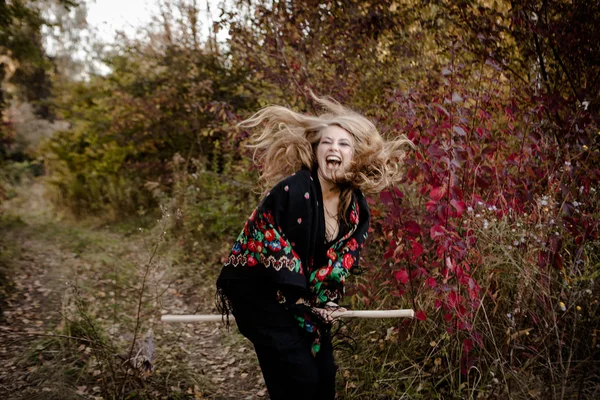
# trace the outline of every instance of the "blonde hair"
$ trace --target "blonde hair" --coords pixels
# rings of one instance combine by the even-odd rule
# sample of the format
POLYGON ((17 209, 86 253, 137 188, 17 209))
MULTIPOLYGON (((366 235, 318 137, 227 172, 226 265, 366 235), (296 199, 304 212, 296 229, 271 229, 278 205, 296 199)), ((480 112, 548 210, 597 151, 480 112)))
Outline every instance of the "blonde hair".
POLYGON ((238 125, 244 128, 252 128, 264 124, 264 129, 251 137, 249 147, 254 149, 254 161, 262 168, 261 181, 268 189, 287 176, 303 167, 312 169, 316 162, 315 151, 324 129, 332 125, 338 126, 350 133, 354 140, 354 150, 352 164, 338 184, 342 190, 340 206, 340 210, 345 210, 350 203, 352 190, 357 188, 367 194, 377 193, 397 183, 401 178, 401 161, 405 154, 403 149, 405 145, 415 146, 403 134, 391 140, 385 140, 371 121, 330 98, 319 98, 311 92, 312 99, 326 110, 323 114, 315 115, 301 114, 281 106, 267 106, 238 125))

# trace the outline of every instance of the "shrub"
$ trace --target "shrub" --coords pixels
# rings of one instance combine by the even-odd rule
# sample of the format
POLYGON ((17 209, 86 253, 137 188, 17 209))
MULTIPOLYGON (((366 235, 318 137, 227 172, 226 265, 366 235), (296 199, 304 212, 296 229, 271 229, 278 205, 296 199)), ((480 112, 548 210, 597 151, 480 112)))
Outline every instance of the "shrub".
MULTIPOLYGON (((585 338, 598 328, 597 289, 593 277, 597 268, 597 196, 594 189, 599 176, 588 162, 595 159, 582 144, 594 127, 583 129, 570 147, 558 148, 541 110, 529 108, 528 92, 505 88, 498 69, 483 64, 478 72, 486 83, 471 90, 464 69, 453 64, 442 70, 441 84, 422 91, 390 92, 389 100, 396 125, 403 126, 420 150, 407 156, 406 186, 381 193, 381 203, 374 204, 375 223, 370 255, 374 267, 355 287, 357 299, 366 306, 410 307, 416 310, 416 322, 403 321, 397 328, 399 337, 412 341, 396 362, 414 366, 414 379, 400 382, 400 390, 411 391, 416 380, 419 390, 445 396, 479 392, 485 396, 527 395, 524 388, 557 398, 596 391, 598 377, 588 369, 597 362, 595 344, 585 338)), ((585 127, 585 115, 573 115, 576 120, 585 127)), ((365 382, 374 381, 371 371, 365 382)))

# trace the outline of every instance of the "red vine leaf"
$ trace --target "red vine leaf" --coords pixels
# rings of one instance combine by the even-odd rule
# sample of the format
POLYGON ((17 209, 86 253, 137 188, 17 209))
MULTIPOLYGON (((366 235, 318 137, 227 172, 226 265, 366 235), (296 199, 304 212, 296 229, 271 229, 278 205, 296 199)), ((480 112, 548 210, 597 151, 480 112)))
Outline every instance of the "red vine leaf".
POLYGON ((394 276, 396 280, 403 284, 406 284, 408 281, 409 277, 407 271, 404 269, 400 269, 402 270, 397 271, 394 276))
POLYGON ((427 315, 426 314, 423 310, 420 310, 415 313, 415 318, 421 321, 425 321, 427 319, 427 315))

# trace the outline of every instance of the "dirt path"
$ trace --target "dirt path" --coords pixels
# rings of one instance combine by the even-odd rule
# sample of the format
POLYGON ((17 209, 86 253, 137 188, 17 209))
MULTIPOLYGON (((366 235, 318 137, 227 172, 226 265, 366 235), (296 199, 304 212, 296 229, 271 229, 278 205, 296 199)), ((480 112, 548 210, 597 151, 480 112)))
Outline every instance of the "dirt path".
POLYGON ((268 398, 250 343, 232 330, 228 332, 220 323, 183 325, 160 323, 159 316, 166 313, 214 312, 214 274, 180 263, 168 246, 163 246, 148 264, 157 232, 118 231, 89 223, 77 223, 56 213, 45 198, 44 187, 38 183, 22 188, 17 197, 3 204, 0 214, 0 265, 8 279, 1 289, 5 295, 4 304, 0 304, 0 393, 1 399, 101 399, 105 371, 93 345, 84 342, 68 351, 64 342, 74 342, 66 336, 77 337, 72 321, 82 315, 82 308, 104 334, 103 339, 123 354, 112 355, 117 359, 127 353, 135 332, 137 308, 141 293, 140 337, 151 330, 153 371, 139 381, 141 386, 148 385, 146 392, 160 398, 253 399, 268 398), (191 285, 185 274, 196 273, 206 277, 201 285, 191 285))

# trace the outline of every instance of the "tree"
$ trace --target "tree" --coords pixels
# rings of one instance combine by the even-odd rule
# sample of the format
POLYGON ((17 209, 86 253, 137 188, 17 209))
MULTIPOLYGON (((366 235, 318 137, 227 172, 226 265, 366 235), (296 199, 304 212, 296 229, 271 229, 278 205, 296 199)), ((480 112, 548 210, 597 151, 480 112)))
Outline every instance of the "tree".
MULTIPOLYGON (((42 17, 41 8, 45 2, 15 0, 9 2, 2 0, 0 6, 0 113, 2 124, 0 128, 0 156, 5 156, 10 134, 9 128, 10 124, 3 115, 9 96, 14 96, 34 104, 37 115, 43 118, 53 118, 53 113, 46 100, 50 97, 52 84, 49 76, 49 72, 53 66, 43 47, 41 29, 49 23, 42 17)), ((56 3, 68 9, 79 5, 75 0, 56 0, 56 3)))

